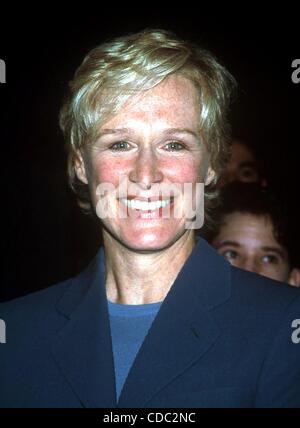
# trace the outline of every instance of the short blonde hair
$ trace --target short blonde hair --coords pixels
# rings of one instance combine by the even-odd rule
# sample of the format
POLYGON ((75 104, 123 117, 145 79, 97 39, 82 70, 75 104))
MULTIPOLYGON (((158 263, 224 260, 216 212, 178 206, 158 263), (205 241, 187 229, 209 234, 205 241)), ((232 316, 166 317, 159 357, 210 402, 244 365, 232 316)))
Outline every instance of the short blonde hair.
POLYGON ((216 173, 216 178, 206 193, 206 198, 212 198, 215 194, 213 186, 221 172, 228 157, 229 128, 227 118, 227 114, 231 92, 235 85, 235 80, 231 75, 215 58, 211 53, 189 42, 182 40, 169 31, 149 29, 138 33, 114 39, 91 50, 87 55, 75 73, 73 80, 69 84, 70 92, 60 112, 60 126, 65 136, 68 155, 68 173, 70 186, 76 194, 80 206, 86 210, 90 210, 91 206, 88 185, 82 183, 77 177, 75 171, 75 163, 84 146, 95 141, 100 127, 112 116, 117 113, 127 100, 133 95, 152 88, 173 74, 181 75, 192 81, 197 90, 200 104, 200 114, 199 121, 202 137, 210 154, 211 166, 216 173))

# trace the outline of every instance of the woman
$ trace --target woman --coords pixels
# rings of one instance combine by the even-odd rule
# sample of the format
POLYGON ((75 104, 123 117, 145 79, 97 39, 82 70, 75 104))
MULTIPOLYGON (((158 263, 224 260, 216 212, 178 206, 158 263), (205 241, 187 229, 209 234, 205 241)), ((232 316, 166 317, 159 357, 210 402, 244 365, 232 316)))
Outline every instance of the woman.
POLYGON ((299 292, 274 285, 273 281, 238 270, 225 261, 200 238, 196 242, 194 228, 202 224, 203 186, 207 186, 205 197, 211 199, 213 186, 225 161, 227 134, 226 113, 233 79, 211 54, 164 31, 148 31, 117 39, 95 48, 87 55, 70 84, 70 96, 63 106, 60 121, 69 149, 69 178, 82 208, 94 210, 101 220, 104 245, 88 268, 77 277, 36 294, 5 305, 2 309, 7 325, 14 325, 12 344, 6 346, 2 363, 7 367, 1 393, 4 406, 41 407, 268 407, 300 405, 300 372, 297 362, 300 350, 291 340, 291 323, 300 313, 299 292), (17 366, 21 373, 21 389, 14 372, 17 366))

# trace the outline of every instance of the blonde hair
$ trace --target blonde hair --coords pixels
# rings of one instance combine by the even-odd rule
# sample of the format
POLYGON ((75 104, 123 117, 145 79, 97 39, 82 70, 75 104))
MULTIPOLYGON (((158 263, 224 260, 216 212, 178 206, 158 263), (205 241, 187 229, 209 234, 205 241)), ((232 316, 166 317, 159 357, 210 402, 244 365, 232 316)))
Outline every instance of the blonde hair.
POLYGON ((127 100, 133 95, 152 88, 157 85, 169 76, 176 73, 192 81, 198 92, 200 107, 200 114, 199 121, 202 137, 210 154, 211 166, 216 173, 216 177, 206 193, 206 197, 211 199, 215 196, 214 185, 223 168, 228 156, 228 137, 229 131, 227 115, 231 92, 235 85, 235 80, 230 74, 214 57, 211 53, 189 42, 180 39, 171 32, 162 30, 146 30, 141 32, 112 40, 93 49, 89 52, 75 73, 73 80, 69 84, 70 92, 60 112, 60 126, 65 136, 68 155, 68 173, 70 186, 76 194, 80 206, 87 211, 91 208, 88 186, 78 179, 75 172, 75 163, 84 146, 95 141, 100 127, 112 116, 117 113, 127 100))

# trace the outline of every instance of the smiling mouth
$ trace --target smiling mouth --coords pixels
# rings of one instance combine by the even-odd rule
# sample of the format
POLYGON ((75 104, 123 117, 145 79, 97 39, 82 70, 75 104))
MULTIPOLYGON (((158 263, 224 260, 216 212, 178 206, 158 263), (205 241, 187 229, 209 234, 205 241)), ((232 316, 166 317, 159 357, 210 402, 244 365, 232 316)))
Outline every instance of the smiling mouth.
POLYGON ((173 198, 162 200, 152 201, 148 202, 144 200, 133 199, 121 198, 120 201, 126 206, 131 209, 143 211, 154 211, 165 207, 171 203, 172 201, 173 203, 173 198))

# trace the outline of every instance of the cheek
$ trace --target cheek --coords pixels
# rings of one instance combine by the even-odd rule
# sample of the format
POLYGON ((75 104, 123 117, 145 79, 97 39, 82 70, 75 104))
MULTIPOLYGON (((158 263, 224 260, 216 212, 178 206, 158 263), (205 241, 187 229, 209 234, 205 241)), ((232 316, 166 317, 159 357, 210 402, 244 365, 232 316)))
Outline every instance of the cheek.
POLYGON ((284 280, 287 276, 289 271, 287 266, 283 263, 281 263, 277 265, 273 265, 269 267, 269 270, 275 273, 277 273, 276 274, 280 280, 284 280))
POLYGON ((260 273, 272 279, 280 281, 286 282, 288 277, 288 272, 283 265, 271 265, 267 266, 263 266, 260 273))
POLYGON ((188 159, 181 159, 175 161, 166 161, 164 164, 164 174, 167 178, 173 182, 182 183, 193 183, 201 181, 204 175, 203 170, 201 174, 200 163, 192 159, 186 160, 188 159))
POLYGON ((128 167, 127 162, 122 161, 114 159, 114 161, 107 159, 103 158, 93 162, 92 167, 92 175, 94 184, 105 183, 111 183, 117 185, 119 181, 120 175, 125 174, 128 167))

